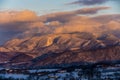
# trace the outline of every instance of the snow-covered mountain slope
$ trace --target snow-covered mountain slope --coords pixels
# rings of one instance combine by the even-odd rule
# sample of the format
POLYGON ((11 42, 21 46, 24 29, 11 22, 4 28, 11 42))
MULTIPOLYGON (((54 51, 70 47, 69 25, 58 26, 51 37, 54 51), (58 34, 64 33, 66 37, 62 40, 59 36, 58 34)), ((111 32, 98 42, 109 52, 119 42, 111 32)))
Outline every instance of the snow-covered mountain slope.
POLYGON ((114 35, 110 34, 99 34, 99 36, 94 35, 94 34, 83 32, 76 32, 72 33, 56 34, 50 34, 41 36, 37 36, 29 38, 19 39, 13 39, 5 43, 4 45, 0 47, 0 49, 1 55, 3 51, 4 53, 3 57, 2 55, 0 56, 2 61, 8 61, 8 64, 15 65, 23 65, 27 63, 28 64, 27 66, 33 65, 33 66, 39 66, 51 64, 56 64, 69 63, 82 61, 89 62, 93 62, 105 60, 119 60, 120 58, 120 39, 114 35), (7 54, 7 57, 5 57, 5 54, 7 54), (34 65, 32 64, 34 63, 34 65))

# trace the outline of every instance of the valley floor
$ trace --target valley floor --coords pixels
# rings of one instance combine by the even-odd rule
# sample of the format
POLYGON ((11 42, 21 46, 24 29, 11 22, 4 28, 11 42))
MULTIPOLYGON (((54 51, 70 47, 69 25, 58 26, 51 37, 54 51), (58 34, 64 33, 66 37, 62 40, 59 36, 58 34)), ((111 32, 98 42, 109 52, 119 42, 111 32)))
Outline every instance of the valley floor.
POLYGON ((110 67, 103 66, 105 67, 98 66, 100 67, 95 68, 92 70, 88 68, 86 69, 77 69, 73 68, 59 69, 34 69, 30 70, 24 69, 0 69, 0 80, 120 80, 120 66, 119 64, 115 66, 108 66, 110 67))

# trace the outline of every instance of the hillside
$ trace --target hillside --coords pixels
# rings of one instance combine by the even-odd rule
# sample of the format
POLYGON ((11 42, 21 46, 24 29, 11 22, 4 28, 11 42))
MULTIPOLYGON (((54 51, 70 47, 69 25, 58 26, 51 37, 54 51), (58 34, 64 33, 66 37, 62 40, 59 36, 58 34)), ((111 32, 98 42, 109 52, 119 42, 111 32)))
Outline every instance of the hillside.
POLYGON ((21 39, 13 39, 7 42, 1 47, 0 48, 0 60, 2 61, 1 64, 2 66, 13 67, 23 66, 28 67, 32 66, 35 67, 48 65, 55 64, 61 64, 77 62, 94 62, 110 60, 119 60, 120 58, 120 42, 119 38, 114 35, 108 34, 102 34, 98 36, 95 36, 94 34, 82 32, 81 33, 77 32, 73 33, 55 34, 44 35, 42 36, 37 36, 29 38, 21 39))

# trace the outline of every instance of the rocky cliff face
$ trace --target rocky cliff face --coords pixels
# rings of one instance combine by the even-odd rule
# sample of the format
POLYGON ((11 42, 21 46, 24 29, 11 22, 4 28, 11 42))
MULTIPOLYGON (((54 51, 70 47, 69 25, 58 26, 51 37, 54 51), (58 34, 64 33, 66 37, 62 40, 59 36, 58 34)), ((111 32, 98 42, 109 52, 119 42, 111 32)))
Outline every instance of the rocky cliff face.
POLYGON ((16 66, 20 65, 29 66, 40 66, 52 64, 57 64, 68 63, 84 61, 87 62, 93 62, 107 60, 119 60, 120 58, 120 39, 114 35, 108 34, 101 34, 98 36, 95 35, 90 33, 80 32, 73 32, 75 33, 57 34, 52 34, 40 36, 37 36, 29 38, 21 39, 13 39, 5 43, 3 47, 2 45, 0 48, 0 61, 2 61, 1 64, 3 61, 4 66, 16 66), (26 64, 28 65, 25 65, 26 64))

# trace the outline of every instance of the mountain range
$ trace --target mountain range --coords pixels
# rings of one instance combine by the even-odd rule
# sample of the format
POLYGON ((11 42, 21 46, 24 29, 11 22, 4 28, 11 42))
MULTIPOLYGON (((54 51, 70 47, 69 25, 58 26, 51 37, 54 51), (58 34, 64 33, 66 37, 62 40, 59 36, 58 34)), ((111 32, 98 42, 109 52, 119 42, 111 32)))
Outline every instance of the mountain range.
POLYGON ((111 60, 109 61, 115 60, 119 60, 120 58, 120 40, 119 36, 114 35, 110 33, 98 34, 94 34, 87 32, 74 32, 72 33, 59 33, 47 34, 40 36, 39 35, 31 37, 23 38, 22 39, 16 38, 8 41, 3 45, 0 48, 0 66, 5 67, 38 67, 42 66, 58 64, 62 64, 78 62, 93 62, 104 61, 111 60))

